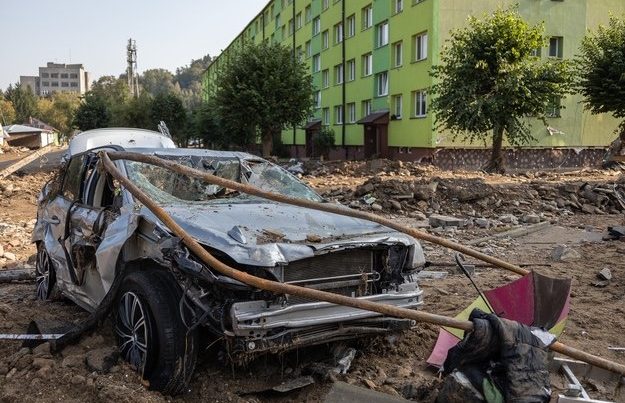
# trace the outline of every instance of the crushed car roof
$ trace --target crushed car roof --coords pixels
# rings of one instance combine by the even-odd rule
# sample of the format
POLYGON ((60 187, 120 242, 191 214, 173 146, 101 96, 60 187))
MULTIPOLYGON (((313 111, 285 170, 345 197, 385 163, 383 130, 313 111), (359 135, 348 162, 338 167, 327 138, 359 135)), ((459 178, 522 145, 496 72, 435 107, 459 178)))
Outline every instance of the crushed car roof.
POLYGON ((131 151, 144 154, 151 154, 173 156, 188 156, 226 158, 255 159, 261 159, 261 158, 250 153, 233 151, 221 151, 206 149, 184 148, 159 148, 146 147, 142 148, 136 148, 131 151))
POLYGON ((158 132, 143 129, 129 128, 104 128, 100 129, 89 130, 78 134, 71 139, 67 153, 70 157, 94 148, 110 145, 116 145, 127 149, 144 148, 148 147, 155 148, 177 148, 172 139, 158 132))

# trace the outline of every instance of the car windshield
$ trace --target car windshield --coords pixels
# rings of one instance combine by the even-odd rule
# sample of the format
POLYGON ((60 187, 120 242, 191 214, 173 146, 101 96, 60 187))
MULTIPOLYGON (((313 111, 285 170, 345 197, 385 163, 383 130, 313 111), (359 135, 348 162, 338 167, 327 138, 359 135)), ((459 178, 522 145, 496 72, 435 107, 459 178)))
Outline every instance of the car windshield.
MULTIPOLYGON (((128 176, 135 184, 155 201, 161 204, 194 203, 223 203, 256 202, 262 199, 208 183, 202 180, 177 173, 165 168, 133 161, 125 161, 128 176)), ((177 156, 159 156, 178 163, 201 170, 213 175, 241 183, 252 185, 264 190, 296 198, 318 201, 324 200, 311 189, 285 170, 267 161, 261 160, 248 160, 231 157, 177 156)))

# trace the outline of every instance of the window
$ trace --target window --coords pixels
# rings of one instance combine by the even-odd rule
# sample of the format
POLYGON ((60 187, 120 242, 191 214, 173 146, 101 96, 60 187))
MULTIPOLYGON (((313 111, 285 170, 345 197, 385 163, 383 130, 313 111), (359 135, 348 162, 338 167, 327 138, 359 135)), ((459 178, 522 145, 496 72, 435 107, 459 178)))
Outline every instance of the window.
POLYGON ((281 17, 279 12, 276 16, 275 21, 275 29, 277 30, 281 25, 281 17))
POLYGON ((321 92, 319 91, 315 91, 313 94, 314 107, 317 109, 321 107, 321 92))
POLYGON ((335 119, 335 124, 339 125, 342 124, 343 124, 343 107, 342 105, 338 105, 334 107, 335 119))
POLYGON ((326 30, 322 33, 322 49, 327 49, 329 46, 329 32, 330 31, 326 30))
POLYGON ((377 96, 384 96, 388 95, 388 72, 382 72, 378 74, 377 73, 376 78, 377 96))
POLYGON ((537 57, 541 57, 541 48, 539 47, 540 48, 533 49, 531 53, 532 56, 537 57))
POLYGON ((302 16, 301 12, 296 14, 296 29, 300 29, 302 26, 302 16))
POLYGON ((51 73, 50 76, 52 78, 57 78, 59 77, 59 73, 51 73))
POLYGON ((402 102, 403 104, 403 98, 401 94, 399 95, 394 95, 392 100, 393 114, 395 115, 395 119, 401 119, 402 117, 403 107, 402 102))
POLYGON ((354 103, 349 103, 346 105, 347 109, 347 123, 355 123, 356 121, 356 104, 354 103))
POLYGON ((320 56, 319 54, 315 54, 312 58, 312 69, 313 73, 318 72, 320 71, 321 65, 320 56))
POLYGON ((322 121, 324 125, 329 125, 330 123, 330 111, 328 107, 322 109, 322 121))
POLYGON ((314 36, 319 34, 321 25, 320 24, 320 17, 315 17, 313 20, 312 31, 312 35, 314 36))
POLYGON ((376 43, 377 47, 379 47, 387 45, 389 40, 389 28, 388 21, 384 21, 376 26, 376 43))
POLYGON ((60 76, 60 78, 65 79, 69 78, 69 74, 67 73, 61 73, 60 76))
POLYGON ((372 108, 372 105, 371 100, 366 100, 362 101, 362 107, 363 117, 364 117, 368 116, 371 112, 372 108))
POLYGON ((369 53, 362 56, 362 68, 363 76, 368 76, 372 74, 373 66, 373 54, 369 53))
POLYGON ((346 62, 347 66, 346 68, 347 72, 347 81, 354 81, 356 77, 356 63, 355 59, 351 59, 346 62))
POLYGON ((61 87, 69 87, 69 83, 67 82, 61 82, 61 87))
POLYGON ((344 79, 344 68, 343 64, 339 64, 334 67, 335 83, 336 84, 342 84, 344 79))
POLYGON ((416 91, 412 94, 414 94, 414 117, 421 118, 427 116, 427 93, 424 91, 416 91))
POLYGON ((322 88, 328 88, 329 86, 329 69, 326 69, 322 71, 322 88))
POLYGON ((62 191, 62 195, 66 198, 71 201, 77 200, 80 196, 80 191, 82 182, 83 164, 85 155, 73 157, 71 160, 66 171, 63 181, 62 191))
POLYGON ((44 78, 49 78, 49 73, 41 73, 41 77, 44 78))
POLYGON ((53 82, 51 84, 52 87, 59 87, 59 82, 57 81, 53 82))
MULTIPOLYGON (((298 60, 301 61, 303 60, 304 51, 303 51, 301 46, 298 46, 296 49, 296 55, 298 60)), ((272 36, 273 38, 273 33, 272 36)))
POLYGON ((396 42, 393 46, 393 66, 396 67, 400 67, 403 63, 403 44, 400 40, 400 42, 396 42))
POLYGON ((350 15, 352 16, 347 17, 346 21, 347 37, 351 37, 355 36, 356 30, 356 19, 355 15, 350 15))
POLYGON ((373 23, 373 10, 372 5, 369 5, 362 9, 362 26, 363 30, 371 27, 373 23))
POLYGON ((76 82, 71 82, 70 85, 72 87, 78 87, 78 83, 76 82))
POLYGON ((561 98, 559 97, 551 97, 547 105, 546 111, 546 115, 551 118, 560 118, 561 116, 561 98))
POLYGON ((307 23, 311 22, 312 18, 312 14, 311 5, 307 5, 305 9, 305 23, 307 23))
POLYGON ((549 40, 549 56, 552 57, 562 58, 563 56, 563 37, 551 37, 549 40))
POLYGON ((288 34, 289 36, 293 35, 294 31, 294 21, 293 19, 289 19, 288 26, 288 34))
POLYGON ((41 85, 45 87, 50 86, 50 82, 48 81, 44 81, 41 83, 43 84, 41 85))
POLYGON ((394 9, 395 13, 400 13, 402 10, 403 12, 403 0, 395 0, 395 4, 394 9))
POLYGON ((312 53, 312 49, 311 42, 310 40, 305 43, 306 55, 306 57, 311 57, 312 53))
POLYGON ((329 7, 329 0, 323 0, 322 5, 322 10, 327 10, 329 7))
POLYGON ((414 37, 414 61, 418 61, 423 60, 427 58, 428 46, 428 36, 427 32, 419 34, 414 37))
POLYGON ((337 44, 343 41, 343 26, 342 22, 337 24, 334 27, 334 43, 337 44))

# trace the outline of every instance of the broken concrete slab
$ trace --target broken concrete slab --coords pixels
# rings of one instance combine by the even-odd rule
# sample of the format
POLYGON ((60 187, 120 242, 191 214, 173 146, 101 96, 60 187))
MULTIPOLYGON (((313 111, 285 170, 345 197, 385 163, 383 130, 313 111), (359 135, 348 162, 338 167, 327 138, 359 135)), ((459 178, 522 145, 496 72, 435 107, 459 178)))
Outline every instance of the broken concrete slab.
POLYGON ((612 279, 612 275, 610 269, 606 267, 597 273, 597 278, 601 279, 599 280, 609 281, 612 279))
POLYGON ((580 253, 576 250, 571 248, 566 245, 558 245, 552 250, 551 258, 555 261, 565 262, 569 262, 577 260, 581 258, 580 253))
POLYGON ((453 217, 436 214, 432 214, 429 218, 429 223, 431 227, 444 227, 442 228, 451 227, 462 227, 466 226, 468 220, 453 217))
POLYGON ((343 382, 335 382, 332 386, 329 392, 322 401, 325 403, 346 403, 357 402, 380 403, 404 403, 410 401, 400 397, 394 396, 343 382))

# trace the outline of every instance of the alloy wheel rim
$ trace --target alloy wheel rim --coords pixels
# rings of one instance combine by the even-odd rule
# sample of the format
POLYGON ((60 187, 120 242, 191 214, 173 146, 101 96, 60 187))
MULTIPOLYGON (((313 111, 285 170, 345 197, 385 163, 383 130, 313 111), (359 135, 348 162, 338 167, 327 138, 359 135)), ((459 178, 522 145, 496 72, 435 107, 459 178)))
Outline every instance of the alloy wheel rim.
POLYGON ((36 293, 37 299, 44 300, 48 298, 49 292, 50 279, 51 263, 49 257, 45 251, 46 250, 40 250, 37 255, 36 275, 36 285, 37 283, 36 293))
POLYGON ((115 330, 120 342, 119 349, 122 356, 133 366, 143 374, 147 358, 148 346, 148 330, 146 312, 138 296, 132 292, 126 292, 122 296, 118 305, 118 317, 115 330))

